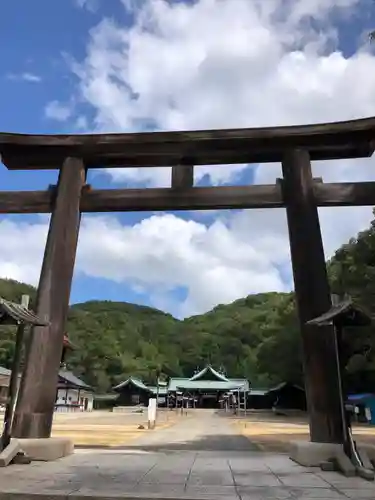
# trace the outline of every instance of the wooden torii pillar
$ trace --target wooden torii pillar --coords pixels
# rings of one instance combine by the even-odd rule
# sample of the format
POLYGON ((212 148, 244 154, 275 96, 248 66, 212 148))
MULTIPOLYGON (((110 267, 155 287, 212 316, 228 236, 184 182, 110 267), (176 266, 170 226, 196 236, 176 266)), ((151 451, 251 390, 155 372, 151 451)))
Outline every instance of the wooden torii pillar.
POLYGON ((45 250, 37 296, 36 307, 36 316, 49 320, 49 325, 44 327, 35 327, 29 338, 28 354, 21 382, 20 391, 13 423, 13 436, 20 438, 50 438, 55 401, 58 376, 62 352, 76 252, 80 220, 80 199, 86 176, 85 166, 80 159, 67 158, 61 167, 45 250))
POLYGON ((335 351, 335 342, 333 326, 317 327, 306 323, 331 309, 331 300, 318 213, 314 192, 314 183, 308 151, 299 149, 286 152, 282 162, 283 179, 282 184, 287 216, 296 299, 302 336, 302 344, 306 394, 310 423, 310 437, 312 442, 331 443, 342 443, 344 438, 340 403, 340 389, 335 351))

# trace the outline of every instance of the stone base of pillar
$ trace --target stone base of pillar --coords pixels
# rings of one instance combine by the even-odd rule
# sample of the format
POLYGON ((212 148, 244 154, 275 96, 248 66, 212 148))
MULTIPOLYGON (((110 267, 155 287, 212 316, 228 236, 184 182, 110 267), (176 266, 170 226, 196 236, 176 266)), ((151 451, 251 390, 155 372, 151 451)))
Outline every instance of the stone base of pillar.
POLYGON ((21 451, 21 447, 19 442, 20 441, 12 439, 10 443, 0 454, 0 467, 4 467, 8 466, 17 454, 21 451))
POLYGON ((303 466, 310 467, 320 467, 321 462, 326 462, 334 459, 339 455, 344 454, 343 449, 341 444, 327 443, 320 443, 305 441, 290 441, 290 458, 297 463, 303 466))
POLYGON ((344 452, 341 444, 308 442, 304 441, 292 441, 290 444, 290 458, 300 465, 308 467, 323 467, 326 471, 325 465, 330 462, 335 463, 335 470, 338 470, 348 477, 358 475, 364 478, 363 474, 366 473, 366 479, 373 480, 374 476, 375 452, 375 445, 359 445, 358 450, 365 466, 357 469, 351 462, 344 452))
POLYGON ((38 438, 34 439, 17 439, 23 452, 33 461, 53 461, 70 455, 75 452, 73 442, 65 438, 38 438))

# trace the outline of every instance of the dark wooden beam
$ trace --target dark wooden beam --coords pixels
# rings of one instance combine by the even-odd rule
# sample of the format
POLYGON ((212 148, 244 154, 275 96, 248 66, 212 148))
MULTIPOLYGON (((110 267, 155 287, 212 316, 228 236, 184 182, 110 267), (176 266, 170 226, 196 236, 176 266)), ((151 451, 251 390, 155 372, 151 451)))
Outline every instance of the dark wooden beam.
POLYGON ((314 185, 314 189, 317 205, 321 207, 346 206, 375 206, 375 182, 361 182, 349 183, 322 183, 314 185))
MULTIPOLYGON (((87 186, 83 189, 80 206, 81 212, 116 212, 139 211, 193 210, 271 208, 285 207, 280 187, 276 185, 252 185, 250 186, 240 186, 198 187, 179 190, 168 188, 124 189, 92 190, 87 186)), ((349 206, 375 206, 375 182, 343 183, 324 184, 316 180, 314 184, 314 190, 316 202, 318 207, 349 206)), ((56 193, 56 189, 52 187, 45 191, 0 191, 0 213, 51 213, 56 193)))
MULTIPOLYGON (((166 188, 92 190, 88 188, 83 190, 80 207, 82 212, 162 211, 171 210, 202 210, 236 208, 276 208, 282 206, 281 190, 278 186, 256 185, 252 186, 195 188, 178 189, 166 188)), ((0 192, 0 213, 50 213, 52 207, 55 194, 53 189, 46 191, 0 192)))
POLYGON ((54 194, 51 190, 47 190, 43 191, 0 191, 0 214, 15 213, 49 213, 52 211, 54 194))
MULTIPOLYGON (((185 165, 208 165, 217 166, 223 164, 252 164, 281 162, 284 149, 283 145, 275 149, 270 145, 261 150, 245 146, 226 151, 220 151, 216 148, 206 148, 204 152, 199 152, 196 148, 193 153, 181 151, 153 154, 143 154, 135 152, 132 156, 128 150, 123 154, 119 155, 99 154, 95 155, 87 154, 85 161, 89 168, 100 168, 104 167, 119 168, 147 168, 173 166, 181 168, 185 165)), ((367 157, 371 156, 374 150, 373 145, 367 142, 359 145, 348 142, 341 146, 313 147, 309 148, 312 160, 331 160, 367 157)), ((9 170, 57 170, 58 159, 46 156, 34 157, 32 152, 25 152, 21 157, 15 148, 3 155, 3 162, 9 170)), ((75 154, 73 149, 67 151, 75 154)))
POLYGON ((49 326, 33 328, 30 338, 14 420, 13 436, 21 438, 45 438, 50 436, 53 417, 58 376, 63 346, 65 329, 80 221, 80 198, 86 175, 84 163, 80 159, 68 158, 64 162, 60 172, 43 261, 36 301, 36 315, 49 321, 49 326))
POLYGON ((136 211, 198 210, 241 208, 276 208, 282 206, 281 189, 277 186, 254 185, 250 186, 217 187, 176 189, 169 188, 118 190, 92 190, 83 194, 81 206, 83 212, 136 211))
POLYGON ((343 443, 343 425, 341 414, 338 373, 335 352, 335 338, 332 326, 320 327, 305 324, 306 322, 328 311, 331 307, 331 300, 319 220, 314 191, 309 154, 303 150, 294 150, 285 154, 282 165, 283 175, 282 187, 286 208, 296 299, 302 337, 302 345, 306 391, 310 425, 310 437, 313 442, 332 443, 343 443))
POLYGON ((119 167, 152 166, 203 165, 274 162, 281 161, 285 149, 304 148, 308 150, 312 160, 364 157, 371 155, 374 149, 375 118, 369 118, 344 122, 317 124, 299 126, 197 131, 83 135, 29 135, 0 133, 0 149, 1 159, 8 169, 55 169, 59 167, 66 156, 74 156, 82 158, 87 166, 93 168, 107 166, 119 167))
POLYGON ((173 189, 183 189, 192 188, 194 184, 194 166, 190 165, 184 166, 176 166, 172 167, 172 172, 171 185, 173 189))

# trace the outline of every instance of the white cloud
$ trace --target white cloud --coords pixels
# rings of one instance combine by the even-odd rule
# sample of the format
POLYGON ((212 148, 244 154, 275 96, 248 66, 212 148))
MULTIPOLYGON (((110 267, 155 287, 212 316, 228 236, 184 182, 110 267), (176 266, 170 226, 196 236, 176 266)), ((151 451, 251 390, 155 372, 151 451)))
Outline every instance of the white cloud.
MULTIPOLYGON (((96 110, 96 125, 99 130, 132 130, 147 127, 163 129, 190 129, 262 126, 338 120, 366 116, 375 112, 375 58, 362 49, 349 59, 336 49, 336 32, 327 21, 330 15, 346 14, 363 0, 298 0, 291 2, 276 0, 261 1, 233 0, 229 3, 218 0, 202 0, 191 4, 154 1, 131 2, 136 23, 128 28, 106 18, 91 31, 86 60, 75 67, 83 97, 96 110), (314 16, 317 29, 313 29, 308 16, 314 16)), ((108 172, 116 182, 134 181, 163 186, 170 182, 168 169, 113 169, 108 172)), ((230 181, 247 166, 239 165, 225 168, 200 167, 195 174, 197 180, 209 173, 213 184, 230 181)))
POLYGON ((74 128, 82 132, 86 132, 87 131, 89 127, 87 118, 85 116, 81 115, 82 116, 78 116, 75 123, 75 127, 74 128))
POLYGON ((38 83, 42 81, 42 78, 38 75, 33 73, 27 72, 23 72, 25 73, 17 74, 13 73, 9 73, 6 75, 8 79, 13 80, 25 81, 33 83, 38 83))
MULTIPOLYGON (((140 287, 150 294, 156 304, 168 296, 169 306, 173 305, 167 293, 178 287, 187 287, 187 299, 182 305, 174 304, 174 308, 182 315, 205 311, 218 303, 226 303, 253 292, 286 289, 277 270, 271 266, 274 262, 281 265, 288 261, 288 253, 279 253, 276 257, 272 256, 275 247, 284 244, 286 233, 272 231, 253 241, 251 236, 265 212, 250 220, 240 213, 228 222, 217 220, 208 226, 192 220, 188 221, 173 215, 155 215, 133 226, 124 226, 112 217, 88 216, 83 218, 80 234, 76 271, 90 276, 110 279, 114 281, 130 283, 136 290, 140 287), (102 238, 97 238, 99 232, 102 238)), ((20 225, 4 219, 0 224, 0 238, 6 243, 0 247, 0 275, 37 284, 47 230, 47 222, 20 225), (28 252, 23 252, 26 245, 28 252)))
MULTIPOLYGON (((90 32, 85 60, 73 67, 79 81, 80 99, 93 108, 96 130, 123 131, 156 128, 168 130, 282 125, 350 119, 375 114, 375 57, 361 47, 349 58, 337 49, 337 34, 333 22, 339 16, 353 14, 352 9, 365 7, 362 0, 230 0, 201 0, 187 4, 152 0, 123 0, 135 20, 134 26, 122 26, 106 18, 90 32)), ((187 287, 187 299, 180 306, 181 315, 203 311, 220 302, 227 302, 252 292, 284 289, 291 286, 291 279, 285 285, 278 270, 290 270, 289 251, 284 210, 254 210, 228 214, 212 213, 210 219, 188 221, 172 215, 155 215, 134 226, 121 226, 115 217, 83 217, 77 270, 90 275, 128 282, 148 292, 156 305, 171 300, 170 291, 177 287, 187 287)), ((23 250, 26 237, 42 251, 32 231, 41 231, 39 224, 27 230, 7 222, 0 230, 8 246, 0 250, 0 262, 4 262, 3 270, 29 280, 35 277, 36 250, 26 254, 23 250)), ((367 226, 371 216, 371 209, 365 208, 320 209, 321 221, 327 258, 342 243, 367 226)), ((374 180, 375 167, 373 159, 332 162, 316 162, 313 175, 323 176, 325 181, 374 180)), ((146 183, 152 185, 169 185, 170 169, 153 169, 115 169, 107 171, 116 182, 146 183)), ((196 172, 197 181, 208 173, 215 184, 232 181, 246 166, 200 167, 196 172)), ((271 183, 281 174, 280 165, 269 164, 255 167, 255 183, 271 183)))
POLYGON ((24 81, 35 82, 41 82, 41 77, 37 75, 32 73, 26 73, 28 72, 21 74, 21 79, 26 80, 24 81))
POLYGON ((38 224, 22 223, 18 223, 3 217, 0 221, 0 233, 3 239, 0 252, 0 276, 4 278, 10 278, 36 285, 38 283, 42 260, 43 252, 43 247, 46 240, 48 225, 43 219, 38 224))
MULTIPOLYGON (((281 210, 264 210, 244 211, 218 218, 208 225, 169 214, 154 215, 133 226, 123 225, 113 217, 97 216, 83 216, 75 271, 91 277, 104 278, 131 285, 136 291, 140 290, 149 294, 154 305, 162 306, 183 316, 203 312, 220 303, 227 303, 252 293, 274 290, 285 291, 292 287, 291 279, 285 284, 279 271, 291 270, 285 211, 281 210), (182 287, 187 291, 186 300, 179 304, 173 297, 173 290, 182 287)), ((20 225, 7 219, 0 222, 0 238, 3 243, 0 248, 0 275, 37 284, 48 224, 45 217, 38 223, 20 225)), ((320 211, 327 257, 331 256, 339 244, 348 239, 359 229, 363 229, 367 209, 357 208, 339 209, 346 222, 333 232, 331 224, 336 224, 335 212, 325 209, 320 211)))
MULTIPOLYGON (((187 287, 187 301, 178 308, 181 315, 204 311, 220 302, 229 302, 248 293, 273 289, 282 290, 284 286, 276 269, 270 272, 274 245, 279 243, 280 234, 271 234, 257 240, 254 245, 244 230, 241 215, 227 223, 217 220, 207 227, 195 221, 189 221, 170 215, 155 215, 133 226, 123 226, 113 217, 87 216, 83 218, 80 234, 76 270, 89 276, 130 283, 136 289, 141 288, 154 296, 155 303, 160 299, 160 295, 167 294, 176 287, 187 287)), ((37 284, 44 246, 46 239, 48 223, 45 218, 38 224, 19 224, 5 219, 0 224, 0 237, 5 242, 0 249, 0 275, 37 284), (29 252, 23 252, 26 246, 29 252)), ((279 254, 278 262, 285 261, 285 255, 279 254)))
POLYGON ((45 116, 50 119, 63 122, 67 120, 72 116, 73 112, 71 105, 63 104, 55 100, 48 103, 45 108, 45 116))
POLYGON ((73 0, 75 5, 79 8, 88 10, 88 11, 93 13, 97 11, 99 7, 99 0, 73 0))
POLYGON ((156 288, 165 292, 176 287, 186 287, 188 292, 186 303, 182 305, 182 313, 201 312, 221 302, 228 302, 252 292, 283 288, 283 284, 277 271, 270 272, 271 255, 261 251, 264 242, 261 237, 254 245, 235 228, 233 220, 227 225, 218 220, 207 227, 195 221, 187 221, 173 215, 155 215, 132 227, 124 227, 110 218, 86 218, 80 242, 80 250, 82 258, 79 265, 90 276, 105 276, 116 281, 128 281, 139 282, 150 291, 156 288), (97 237, 98 231, 105 235, 98 248, 97 237), (94 244, 97 251, 91 252, 94 244))

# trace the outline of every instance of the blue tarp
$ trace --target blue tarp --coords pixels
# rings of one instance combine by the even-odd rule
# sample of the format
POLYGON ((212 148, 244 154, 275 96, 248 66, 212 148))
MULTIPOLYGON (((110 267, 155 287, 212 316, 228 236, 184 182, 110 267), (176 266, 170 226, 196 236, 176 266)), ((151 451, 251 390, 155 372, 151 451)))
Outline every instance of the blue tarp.
POLYGON ((369 393, 364 393, 360 394, 356 394, 348 396, 348 401, 354 403, 360 403, 364 405, 366 407, 370 409, 371 413, 371 418, 370 423, 371 425, 375 425, 375 394, 369 393))
POLYGON ((361 393, 363 394, 359 394, 349 395, 348 398, 349 401, 357 401, 371 399, 375 399, 375 394, 369 393, 361 393))

